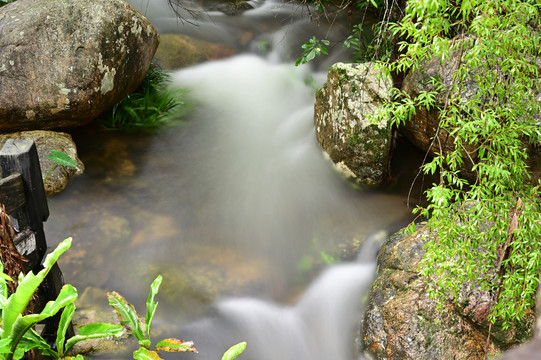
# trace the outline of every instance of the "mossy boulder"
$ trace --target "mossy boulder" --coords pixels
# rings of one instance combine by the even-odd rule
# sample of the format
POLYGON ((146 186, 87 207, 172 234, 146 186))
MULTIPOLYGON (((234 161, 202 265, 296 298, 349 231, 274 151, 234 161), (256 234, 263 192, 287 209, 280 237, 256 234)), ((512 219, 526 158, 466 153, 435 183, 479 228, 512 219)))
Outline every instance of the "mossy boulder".
POLYGON ((316 135, 318 142, 331 159, 342 172, 359 183, 367 185, 377 185, 383 182, 387 177, 391 145, 391 133, 390 124, 386 121, 375 123, 370 120, 370 115, 375 113, 385 100, 389 98, 389 91, 392 85, 391 77, 380 74, 373 63, 361 64, 352 64, 336 63, 329 69, 327 81, 317 93, 315 105, 315 117, 316 135))
MULTIPOLYGON (((403 229, 390 237, 383 245, 378 256, 378 274, 371 291, 362 329, 362 339, 366 355, 379 359, 395 359, 406 360, 429 359, 484 360, 489 323, 488 318, 489 310, 492 304, 492 297, 477 284, 470 284, 464 287, 456 301, 446 300, 439 302, 429 296, 427 279, 422 276, 418 269, 425 253, 424 246, 430 237, 428 227, 422 227, 412 235, 406 235, 403 229)), ((501 324, 497 324, 492 328, 490 353, 494 354, 523 342, 531 337, 534 320, 533 310, 526 318, 511 324, 509 329, 503 330, 501 324)))

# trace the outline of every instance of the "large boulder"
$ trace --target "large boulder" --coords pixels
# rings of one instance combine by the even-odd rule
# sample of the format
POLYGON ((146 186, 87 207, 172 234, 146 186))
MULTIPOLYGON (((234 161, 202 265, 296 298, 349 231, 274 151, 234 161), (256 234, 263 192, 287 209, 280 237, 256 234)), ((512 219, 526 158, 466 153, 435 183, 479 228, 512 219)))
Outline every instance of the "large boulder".
POLYGON ((0 135, 0 148, 2 148, 7 140, 11 138, 18 139, 30 139, 34 141, 38 154, 42 177, 45 180, 44 185, 45 191, 48 196, 62 192, 66 187, 70 178, 76 175, 82 174, 84 170, 84 165, 78 157, 76 146, 72 139, 71 135, 66 133, 50 131, 26 131, 22 132, 0 135), (61 166, 54 164, 48 157, 51 150, 61 151, 69 155, 77 164, 76 168, 61 166))
POLYGON ((368 185, 378 185, 387 177, 391 143, 391 131, 390 126, 385 120, 374 124, 369 118, 369 114, 374 114, 384 101, 389 98, 389 91, 392 85, 391 77, 380 74, 373 63, 361 64, 352 64, 336 63, 329 69, 327 81, 317 93, 315 104, 315 115, 316 137, 323 150, 328 154, 337 167, 360 183, 368 185))
MULTIPOLYGON (((414 235, 407 235, 401 230, 389 238, 383 245, 378 256, 378 273, 371 292, 363 325, 362 336, 365 352, 370 356, 380 359, 416 360, 421 359, 462 359, 466 360, 485 359, 484 349, 487 339, 489 322, 488 314, 493 301, 488 292, 481 290, 480 285, 465 286, 456 302, 444 300, 440 303, 428 295, 427 279, 420 274, 418 268, 425 252, 423 247, 428 239, 428 229, 422 226, 414 235)), ((534 320, 533 311, 526 318, 511 325, 509 329, 504 330, 500 324, 496 324, 492 330, 490 353, 497 353, 531 337, 534 320)))
POLYGON ((0 87, 2 91, 0 98, 0 131, 64 128, 84 125, 137 88, 146 74, 159 42, 159 35, 148 20, 123 0, 19 0, 0 8, 0 87))

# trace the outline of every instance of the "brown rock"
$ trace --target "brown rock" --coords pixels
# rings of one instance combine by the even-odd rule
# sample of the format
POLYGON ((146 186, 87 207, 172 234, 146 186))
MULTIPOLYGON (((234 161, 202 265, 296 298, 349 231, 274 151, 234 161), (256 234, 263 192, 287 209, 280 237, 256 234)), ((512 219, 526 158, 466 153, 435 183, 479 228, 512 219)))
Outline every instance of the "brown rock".
POLYGON ((66 187, 70 178, 76 175, 82 174, 84 170, 84 165, 78 157, 76 146, 69 134, 65 133, 49 131, 41 131, 29 131, 0 135, 0 149, 9 138, 22 139, 31 139, 35 142, 38 154, 41 169, 42 177, 46 181, 44 185, 46 193, 48 196, 62 192, 66 187), (77 164, 77 168, 61 166, 57 165, 47 158, 51 150, 63 151, 69 155, 77 164))
POLYGON ((0 100, 0 131, 64 128, 86 124, 137 88, 147 72, 159 41, 159 36, 151 24, 130 5, 121 0, 19 0, 0 8, 0 86, 2 93, 0 100))
MULTIPOLYGON (((487 292, 481 290, 479 285, 465 286, 456 303, 451 301, 438 302, 428 296, 427 280, 419 273, 418 268, 424 255, 424 245, 427 241, 428 231, 426 227, 422 227, 414 234, 408 237, 402 230, 390 237, 383 245, 378 256, 378 274, 372 289, 364 321, 362 335, 365 352, 378 359, 398 359, 402 360, 433 359, 462 359, 466 360, 485 359, 484 348, 488 331, 488 309, 491 299, 487 292)), ((501 326, 495 326, 492 333, 492 344, 489 351, 493 354, 510 347, 530 336, 534 317, 530 315, 512 325, 509 330, 503 330, 501 326)))
POLYGON ((235 51, 230 47, 192 38, 186 35, 178 34, 163 34, 160 38, 160 45, 157 50, 154 61, 164 69, 177 69, 201 63, 207 61, 225 58, 235 55, 235 51))

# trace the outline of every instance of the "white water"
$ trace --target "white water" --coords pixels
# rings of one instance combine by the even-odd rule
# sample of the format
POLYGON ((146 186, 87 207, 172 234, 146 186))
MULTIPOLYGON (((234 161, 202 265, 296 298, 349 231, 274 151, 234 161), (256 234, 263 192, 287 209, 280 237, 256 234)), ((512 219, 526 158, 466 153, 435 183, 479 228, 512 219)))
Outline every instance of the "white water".
MULTIPOLYGON (((342 51, 318 63, 317 72, 310 66, 294 67, 291 52, 316 32, 333 37, 342 37, 343 29, 337 25, 330 31, 328 26, 314 27, 299 8, 270 1, 258 3, 258 8, 238 17, 205 16, 194 25, 180 22, 172 16, 164 1, 132 0, 161 32, 180 32, 230 44, 244 31, 254 31, 254 39, 241 55, 173 72, 173 86, 188 87, 197 109, 185 126, 169 130, 150 141, 136 160, 137 172, 130 180, 98 175, 93 186, 107 189, 103 194, 88 185, 77 188, 77 195, 51 201, 52 214, 66 213, 65 224, 51 216, 46 229, 49 238, 73 236, 77 242, 73 263, 61 264, 69 282, 117 290, 132 301, 144 305, 151 273, 164 272, 186 274, 183 264, 191 260, 193 249, 204 244, 220 249, 234 249, 242 256, 239 262, 254 260, 269 265, 270 273, 260 280, 261 293, 241 293, 239 297, 217 298, 208 311, 199 309, 182 294, 179 300, 161 300, 155 326, 180 325, 180 333, 165 334, 195 341, 200 353, 175 355, 166 358, 220 359, 224 350, 236 342, 248 341, 247 351, 238 359, 350 360, 355 357, 355 338, 358 334, 362 298, 374 275, 375 248, 367 248, 359 256, 358 263, 331 266, 300 295, 282 292, 298 288, 292 285, 299 272, 297 266, 303 254, 310 253, 317 238, 322 246, 346 239, 380 237, 382 228, 391 230, 402 224, 408 212, 403 196, 354 189, 336 174, 316 143, 313 124, 314 80, 318 87, 324 82, 329 64, 344 55, 342 51), (101 219, 112 214, 122 215, 134 230, 116 231, 110 239, 88 234, 101 225, 101 219), (124 202, 144 210, 143 214, 155 221, 148 213, 157 214, 170 228, 145 231, 153 226, 138 211, 124 208, 124 202), (248 53, 261 39, 273 43, 273 51, 263 57, 248 53), (79 270, 78 256, 98 259, 84 265, 83 279, 73 277, 79 270), (276 23, 272 31, 263 31, 260 23, 276 23), (145 242, 132 240, 142 231, 145 242), (93 203, 106 215, 93 210, 93 203)), ((163 293, 177 285, 175 276, 164 276, 163 293)), ((196 299, 201 291, 194 287, 191 291, 196 299)), ((198 266, 211 267, 204 258, 198 266)), ((225 293, 239 293, 234 289, 225 289, 225 293)))

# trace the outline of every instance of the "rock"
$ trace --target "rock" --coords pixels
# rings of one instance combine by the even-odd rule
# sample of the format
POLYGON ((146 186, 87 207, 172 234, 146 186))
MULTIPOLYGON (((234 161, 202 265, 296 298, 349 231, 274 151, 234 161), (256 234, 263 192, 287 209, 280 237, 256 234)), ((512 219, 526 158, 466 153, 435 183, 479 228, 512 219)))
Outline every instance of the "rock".
MULTIPOLYGON (((481 291, 479 286, 474 284, 473 290, 465 286, 456 304, 449 301, 443 301, 439 310, 437 300, 429 298, 426 280, 417 270, 424 255, 423 247, 427 240, 428 231, 426 227, 422 227, 414 234, 408 237, 402 230, 393 235, 383 244, 378 257, 378 274, 371 292, 363 325, 362 336, 365 352, 378 359, 469 359, 485 359, 484 348, 488 331, 487 314, 491 301, 487 292, 481 291)), ((510 329, 504 331, 499 325, 494 326, 490 353, 496 353, 530 337, 533 326, 533 316, 531 314, 520 322, 511 325, 510 329)))
POLYGON ((177 69, 201 63, 207 61, 221 59, 235 55, 236 51, 227 46, 196 39, 180 34, 164 34, 160 36, 160 45, 157 50, 153 61, 164 69, 177 69))
POLYGON ((65 128, 85 125, 137 88, 146 74, 159 41, 159 36, 151 24, 130 5, 121 0, 19 0, 0 8, 0 86, 2 93, 0 100, 0 131, 65 128))
MULTIPOLYGON (((454 149, 454 141, 447 131, 439 130, 437 142, 434 140, 439 126, 439 111, 435 108, 428 110, 422 107, 416 109, 410 120, 401 125, 399 130, 411 143, 432 156, 436 153, 448 153, 454 149)), ((430 78, 435 77, 441 81, 446 88, 451 88, 456 81, 453 77, 462 62, 461 56, 462 51, 455 49, 443 63, 440 58, 436 57, 421 63, 417 70, 407 74, 402 85, 402 91, 412 98, 416 97, 423 91, 434 91, 435 87, 429 82, 430 78)), ((530 169, 534 185, 541 177, 541 144, 537 143, 533 144, 526 139, 524 144, 529 156, 527 163, 530 169)), ((463 99, 470 99, 476 95, 479 87, 471 80, 463 83, 463 89, 459 95, 463 99)), ((476 179, 476 175, 472 170, 473 163, 466 160, 460 170, 462 175, 467 179, 472 181, 476 179)), ((442 92, 437 95, 436 99, 438 107, 444 107, 449 94, 448 92, 442 92)), ((468 150, 473 162, 478 162, 476 147, 468 144, 462 144, 468 150)))
MULTIPOLYGON (((447 132, 442 130, 438 132, 438 141, 434 141, 439 125, 439 111, 435 108, 428 110, 422 107, 416 109, 410 120, 401 125, 399 130, 410 142, 422 150, 429 152, 432 156, 443 151, 447 153, 454 149, 454 142, 447 132)), ((401 90, 413 98, 419 95, 423 91, 436 91, 430 80, 433 76, 442 81, 445 87, 452 87, 454 82, 453 76, 460 65, 462 52, 456 50, 451 52, 449 58, 443 63, 437 56, 431 59, 422 63, 417 70, 409 73, 405 78, 401 90)), ((472 81, 464 84, 464 89, 460 95, 462 98, 467 99, 473 96, 477 90, 476 84, 472 81)), ((442 92, 437 95, 436 100, 439 105, 443 106, 449 94, 446 92, 442 92)), ((467 164, 461 170, 464 175, 470 179, 475 177, 471 170, 471 164, 467 164)), ((475 154, 472 147, 470 147, 471 152, 475 154)), ((475 161, 477 156, 473 155, 475 161)))
MULTIPOLYGON (((103 289, 88 287, 76 301, 77 308, 72 321, 73 326, 76 334, 79 334, 79 329, 84 326, 95 323, 103 323, 120 324, 118 317, 111 306, 108 305, 106 295, 107 291, 103 289)), ((121 358, 128 353, 128 350, 136 348, 132 337, 130 337, 126 331, 123 335, 117 338, 101 338, 93 339, 77 342, 70 351, 70 354, 91 354, 100 353, 113 354, 121 358)))
POLYGON ((76 175, 82 174, 84 170, 84 165, 78 157, 76 146, 69 134, 65 133, 49 131, 42 131, 38 130, 0 135, 0 149, 9 138, 24 139, 31 139, 35 142, 38 154, 41 169, 42 177, 46 181, 44 185, 46 193, 48 196, 62 192, 66 187, 70 178, 76 175), (77 164, 77 168, 68 167, 57 165, 47 158, 51 150, 56 150, 66 152, 77 164))
POLYGON ((244 11, 250 10, 254 8, 250 1, 244 0, 201 0, 200 2, 203 7, 208 11, 218 11, 230 16, 241 15, 244 11))
POLYGON ((391 77, 383 76, 378 80, 378 71, 374 68, 374 64, 351 64, 337 63, 330 68, 327 83, 317 92, 315 106, 315 116, 316 136, 319 143, 339 169, 359 183, 367 185, 376 185, 382 183, 388 173, 388 166, 391 143, 391 130, 388 122, 373 123, 369 120, 368 115, 375 113, 384 100, 389 98, 389 91, 392 85, 391 77))
POLYGON ((536 299, 537 307, 537 321, 536 319, 534 338, 529 342, 525 344, 514 349, 508 351, 502 354, 502 356, 496 358, 495 360, 536 360, 540 358, 541 350, 541 286, 539 286, 536 299))

